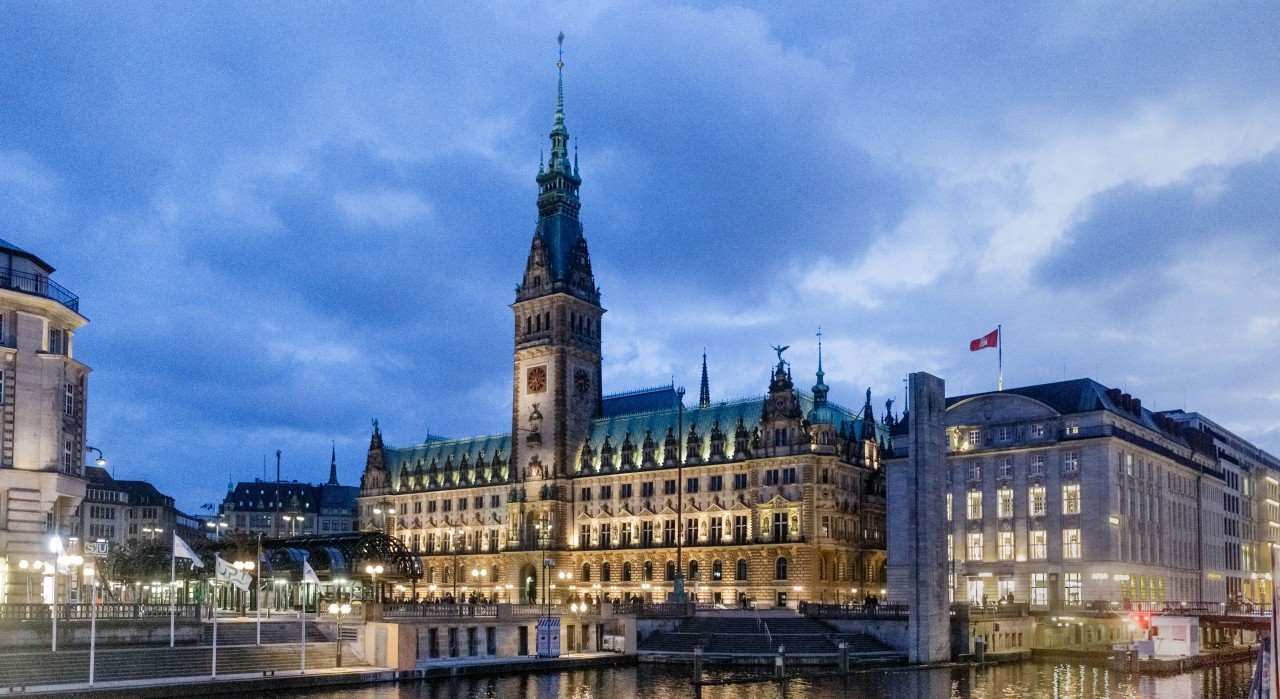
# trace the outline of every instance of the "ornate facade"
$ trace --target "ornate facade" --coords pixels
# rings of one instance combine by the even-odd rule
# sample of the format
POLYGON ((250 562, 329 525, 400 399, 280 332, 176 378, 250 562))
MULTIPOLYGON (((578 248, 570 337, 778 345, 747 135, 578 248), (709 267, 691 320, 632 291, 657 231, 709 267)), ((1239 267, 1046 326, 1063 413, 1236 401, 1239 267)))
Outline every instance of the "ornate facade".
POLYGON ((361 526, 386 530, 422 556, 425 579, 416 587, 419 596, 478 596, 510 602, 558 602, 585 597, 665 599, 682 573, 687 591, 701 602, 783 604, 798 599, 832 602, 881 593, 884 583, 884 482, 879 463, 888 429, 874 420, 869 395, 862 410, 854 412, 828 402, 820 356, 813 393, 798 392, 780 347, 766 396, 713 404, 704 360, 698 407, 684 407, 682 390, 669 386, 604 397, 601 384, 602 307, 579 217, 580 172, 568 152, 561 77, 548 162, 537 173, 539 219, 514 304, 513 430, 507 434, 457 440, 432 438, 413 447, 386 447, 376 420, 361 486, 361 526))

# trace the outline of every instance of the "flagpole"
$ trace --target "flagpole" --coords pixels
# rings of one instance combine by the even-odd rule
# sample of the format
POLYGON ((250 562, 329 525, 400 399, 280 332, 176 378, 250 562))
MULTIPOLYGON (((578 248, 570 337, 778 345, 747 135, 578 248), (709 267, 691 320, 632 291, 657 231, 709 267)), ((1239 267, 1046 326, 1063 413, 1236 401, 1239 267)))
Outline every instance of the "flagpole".
POLYGON ((997 329, 998 368, 998 391, 1003 391, 1002 357, 1003 340, 1002 333, 1002 326, 998 324, 997 329))
POLYGON ((300 585, 300 596, 301 622, 301 674, 305 674, 306 664, 306 652, 305 607, 305 594, 306 584, 305 582, 300 585))
POLYGON ((95 570, 94 578, 91 587, 91 634, 89 654, 89 676, 88 683, 92 687, 94 683, 95 667, 96 643, 96 636, 97 598, 98 586, 97 571, 95 570))
POLYGON ((255 581, 255 585, 257 613, 256 644, 261 646, 261 630, 262 592, 261 588, 262 572, 262 535, 259 531, 258 540, 258 546, 256 567, 258 571, 258 575, 255 581))
POLYGON ((218 579, 218 569, 220 562, 220 556, 215 555, 215 573, 213 587, 213 594, 211 600, 212 604, 213 620, 212 655, 211 677, 216 678, 217 656, 217 635, 218 611, 217 607, 218 579))
POLYGON ((173 549, 171 552, 171 574, 170 595, 171 599, 170 608, 170 648, 174 648, 175 638, 176 593, 176 543, 177 535, 175 532, 174 536, 173 549))

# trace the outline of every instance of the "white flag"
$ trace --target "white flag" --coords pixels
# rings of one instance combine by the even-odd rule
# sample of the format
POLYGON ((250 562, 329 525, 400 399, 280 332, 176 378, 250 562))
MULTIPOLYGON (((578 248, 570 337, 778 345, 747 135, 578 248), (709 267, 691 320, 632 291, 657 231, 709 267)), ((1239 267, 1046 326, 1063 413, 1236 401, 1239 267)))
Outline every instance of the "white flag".
POLYGON ((194 567, 204 567, 203 562, 190 546, 183 540, 178 535, 174 534, 173 551, 174 558, 184 558, 190 560, 194 567))
POLYGON ((248 572, 236 569, 235 567, 221 559, 220 556, 216 556, 216 576, 219 581, 227 582, 244 591, 248 591, 252 582, 252 577, 248 572))
POLYGON ((320 585, 320 580, 314 569, 310 566, 308 561, 304 559, 303 563, 302 578, 304 583, 311 583, 316 585, 320 585))

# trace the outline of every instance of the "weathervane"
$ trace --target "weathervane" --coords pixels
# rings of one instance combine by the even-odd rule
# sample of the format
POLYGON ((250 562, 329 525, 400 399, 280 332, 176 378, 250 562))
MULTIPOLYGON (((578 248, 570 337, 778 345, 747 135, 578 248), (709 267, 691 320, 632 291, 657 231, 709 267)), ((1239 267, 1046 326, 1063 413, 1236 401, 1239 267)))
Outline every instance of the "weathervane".
POLYGON ((563 60, 563 44, 565 36, 563 32, 560 32, 557 39, 559 47, 559 56, 557 64, 558 68, 562 69, 564 65, 563 60))

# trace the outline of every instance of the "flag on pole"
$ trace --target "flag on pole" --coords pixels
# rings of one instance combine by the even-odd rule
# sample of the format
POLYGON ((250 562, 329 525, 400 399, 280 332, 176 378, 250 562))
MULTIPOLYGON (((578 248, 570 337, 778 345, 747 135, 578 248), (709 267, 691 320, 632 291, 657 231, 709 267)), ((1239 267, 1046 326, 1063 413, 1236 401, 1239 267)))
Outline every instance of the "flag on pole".
POLYGON ((970 351, 976 351, 987 348, 999 346, 999 327, 983 337, 971 341, 970 346, 970 351))
POLYGON ((314 569, 310 566, 308 561, 304 559, 302 574, 303 582, 318 585, 320 584, 320 580, 314 569))
POLYGON ((243 591, 248 591, 252 581, 252 577, 248 572, 236 569, 235 567, 221 559, 220 556, 216 556, 216 578, 220 581, 226 582, 233 585, 243 591))
POLYGON ((204 567, 202 560, 187 543, 174 533, 173 554, 175 558, 182 558, 190 560, 194 567, 204 567))

